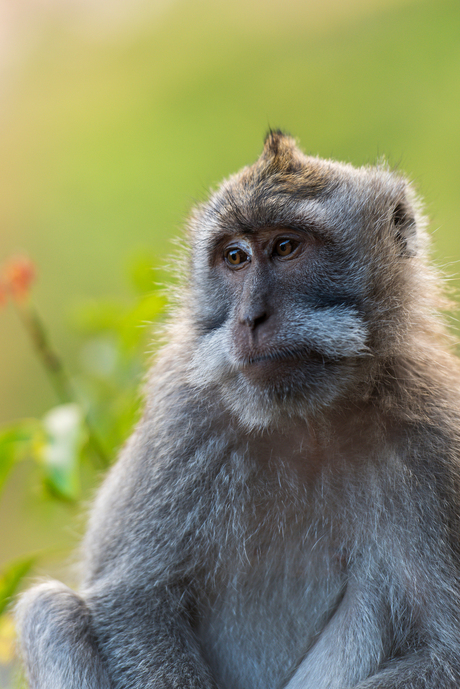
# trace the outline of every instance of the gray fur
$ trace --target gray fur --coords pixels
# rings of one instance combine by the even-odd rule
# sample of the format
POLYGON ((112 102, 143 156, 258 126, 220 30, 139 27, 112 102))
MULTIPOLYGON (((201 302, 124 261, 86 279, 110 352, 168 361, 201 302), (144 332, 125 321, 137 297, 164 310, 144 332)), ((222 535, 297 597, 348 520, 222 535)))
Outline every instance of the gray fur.
POLYGON ((359 168, 304 156, 290 138, 271 132, 259 161, 227 180, 190 219, 190 269, 169 327, 167 343, 156 359, 148 382, 144 415, 96 497, 82 549, 83 580, 78 594, 57 583, 41 584, 25 594, 17 607, 22 650, 31 689, 451 689, 460 686, 460 491, 460 372, 438 313, 443 304, 436 274, 426 261, 425 221, 408 182, 385 168, 359 168), (271 246, 284 233, 300 240, 302 251, 291 262, 278 261, 271 246), (238 245, 252 256, 241 271, 232 271, 224 262, 226 247, 238 245))

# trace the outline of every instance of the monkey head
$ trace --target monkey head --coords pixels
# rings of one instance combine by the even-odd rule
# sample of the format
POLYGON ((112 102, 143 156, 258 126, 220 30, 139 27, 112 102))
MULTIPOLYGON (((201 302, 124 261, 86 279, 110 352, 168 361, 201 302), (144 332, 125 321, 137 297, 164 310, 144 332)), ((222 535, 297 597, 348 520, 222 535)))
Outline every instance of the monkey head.
POLYGON ((269 132, 260 160, 226 180, 205 205, 196 210, 190 222, 191 291, 188 307, 196 340, 189 378, 196 387, 215 385, 225 403, 245 426, 262 428, 282 417, 316 412, 366 383, 378 363, 391 356, 410 324, 407 313, 419 298, 420 273, 427 270, 423 255, 423 220, 418 216, 416 200, 407 182, 384 166, 359 168, 306 156, 297 148, 293 139, 278 132, 269 132))

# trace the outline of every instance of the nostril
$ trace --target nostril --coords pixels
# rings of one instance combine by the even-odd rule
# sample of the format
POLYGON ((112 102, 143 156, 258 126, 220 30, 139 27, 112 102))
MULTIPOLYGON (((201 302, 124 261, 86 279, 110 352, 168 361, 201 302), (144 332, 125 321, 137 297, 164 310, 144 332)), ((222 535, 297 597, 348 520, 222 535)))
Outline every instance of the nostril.
POLYGON ((257 317, 253 320, 253 324, 252 327, 253 329, 260 325, 268 319, 268 315, 267 313, 263 313, 263 314, 257 317))
POLYGON ((253 315, 247 314, 242 320, 245 325, 252 329, 256 328, 267 320, 269 316, 267 312, 264 312, 258 315, 253 315))

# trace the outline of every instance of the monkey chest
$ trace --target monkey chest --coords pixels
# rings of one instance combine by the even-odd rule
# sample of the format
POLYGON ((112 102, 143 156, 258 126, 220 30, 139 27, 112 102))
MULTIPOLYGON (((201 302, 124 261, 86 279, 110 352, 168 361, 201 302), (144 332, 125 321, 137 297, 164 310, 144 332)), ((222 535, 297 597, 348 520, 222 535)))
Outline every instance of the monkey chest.
POLYGON ((343 595, 345 575, 338 560, 327 564, 323 558, 297 553, 282 554, 268 553, 265 560, 248 563, 246 568, 229 570, 228 575, 210 593, 203 605, 201 618, 197 630, 203 653, 220 689, 276 689, 283 686, 292 672, 314 642, 336 609, 343 595))

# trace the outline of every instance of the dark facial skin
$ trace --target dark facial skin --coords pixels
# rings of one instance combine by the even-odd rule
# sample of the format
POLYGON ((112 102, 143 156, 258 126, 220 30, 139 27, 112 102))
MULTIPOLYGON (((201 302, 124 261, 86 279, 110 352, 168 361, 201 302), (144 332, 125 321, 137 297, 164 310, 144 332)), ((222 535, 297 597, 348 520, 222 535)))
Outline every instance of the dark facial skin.
POLYGON ((228 239, 217 249, 215 259, 216 265, 232 296, 233 303, 237 304, 236 311, 232 316, 235 353, 248 375, 267 375, 275 368, 285 365, 292 366, 301 352, 280 349, 279 345, 273 346, 273 335, 283 328, 284 306, 289 303, 293 283, 305 284, 318 258, 319 241, 306 232, 284 228, 267 228, 250 235, 228 239))

